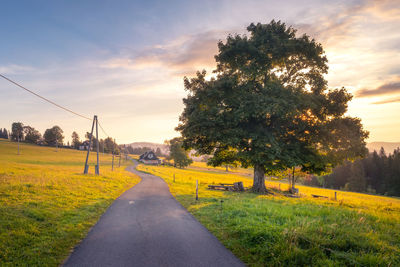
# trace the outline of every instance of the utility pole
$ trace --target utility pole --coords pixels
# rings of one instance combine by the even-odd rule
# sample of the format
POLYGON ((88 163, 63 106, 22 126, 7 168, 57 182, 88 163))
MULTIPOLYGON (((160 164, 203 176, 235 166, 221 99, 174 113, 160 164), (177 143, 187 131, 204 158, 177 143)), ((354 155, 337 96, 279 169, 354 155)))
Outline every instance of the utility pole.
POLYGON ((20 151, 19 140, 20 139, 18 135, 17 139, 18 145, 18 155, 20 155, 20 151))
POLYGON ((120 151, 119 160, 119 166, 117 167, 120 167, 121 163, 121 159, 122 155, 120 151))
POLYGON ((99 147, 98 130, 98 120, 96 114, 94 117, 96 121, 96 141, 97 139, 96 143, 98 144, 96 144, 97 160, 97 165, 95 167, 95 174, 98 175, 99 175, 99 147))
POLYGON ((112 170, 113 172, 114 162, 114 154, 112 151, 112 170))
POLYGON ((84 170, 84 174, 87 174, 88 172, 88 167, 89 169, 88 162, 89 156, 91 144, 93 132, 94 127, 95 123, 96 120, 97 122, 97 116, 95 115, 93 119, 92 128, 91 127, 91 132, 90 136, 89 141, 88 149, 86 158, 84 170))

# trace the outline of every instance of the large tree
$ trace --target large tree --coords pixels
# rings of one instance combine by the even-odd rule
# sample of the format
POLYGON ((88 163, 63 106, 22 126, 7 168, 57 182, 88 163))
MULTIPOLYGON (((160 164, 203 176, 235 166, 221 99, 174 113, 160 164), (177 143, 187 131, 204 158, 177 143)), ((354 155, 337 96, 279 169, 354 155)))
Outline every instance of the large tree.
POLYGON ((51 128, 46 130, 43 136, 45 140, 46 143, 53 146, 60 145, 64 144, 63 143, 64 136, 63 135, 63 130, 58 126, 54 126, 51 128))
POLYGON ((214 72, 216 78, 206 79, 206 71, 197 72, 197 77, 190 79, 184 77, 184 85, 189 94, 183 101, 185 105, 177 130, 181 132, 185 148, 193 148, 203 154, 212 154, 211 164, 216 165, 239 161, 243 167, 254 167, 253 192, 265 192, 265 173, 299 166, 304 171, 320 173, 346 159, 362 156, 366 153, 365 138, 369 135, 363 129, 359 119, 346 116, 347 104, 353 97, 344 89, 328 89, 324 76, 328 70, 327 59, 321 45, 307 35, 297 36, 296 30, 280 22, 272 21, 268 24, 252 24, 246 28, 251 35, 229 35, 225 42, 218 42, 219 53, 215 57, 217 66, 214 72))

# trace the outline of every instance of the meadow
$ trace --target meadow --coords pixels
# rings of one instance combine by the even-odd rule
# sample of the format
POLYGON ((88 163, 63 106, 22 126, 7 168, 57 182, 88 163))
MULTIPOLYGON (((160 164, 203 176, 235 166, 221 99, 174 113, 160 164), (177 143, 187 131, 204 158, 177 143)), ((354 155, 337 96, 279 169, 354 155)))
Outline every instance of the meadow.
POLYGON ((208 190, 207 184, 230 183, 241 181, 249 188, 253 182, 250 176, 233 173, 224 173, 220 170, 204 170, 204 165, 197 166, 181 169, 164 166, 139 165, 137 169, 160 176, 168 183, 171 192, 182 205, 186 208, 230 250, 249 266, 400 266, 400 199, 341 191, 337 191, 337 201, 334 197, 334 190, 299 186, 300 198, 291 198, 286 195, 287 184, 275 181, 266 181, 267 188, 274 194, 258 195, 247 192, 239 193, 208 190), (199 200, 195 201, 195 181, 199 180, 199 200), (325 196, 328 198, 313 198, 312 194, 325 196))
POLYGON ((111 155, 100 155, 100 176, 94 175, 95 153, 91 153, 89 175, 82 175, 86 152, 68 149, 58 149, 47 147, 42 147, 21 143, 20 148, 20 155, 17 155, 17 144, 4 139, 0 139, 0 265, 21 266, 56 266, 62 263, 76 244, 85 237, 90 228, 94 225, 112 202, 126 190, 139 182, 139 177, 125 170, 127 163, 123 161, 118 169, 118 165, 111 172, 111 155))

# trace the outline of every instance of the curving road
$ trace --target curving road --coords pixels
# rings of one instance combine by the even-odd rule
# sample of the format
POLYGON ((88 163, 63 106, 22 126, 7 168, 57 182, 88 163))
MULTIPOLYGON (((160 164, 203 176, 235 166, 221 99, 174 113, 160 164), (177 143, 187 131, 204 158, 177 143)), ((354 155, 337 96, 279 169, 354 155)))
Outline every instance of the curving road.
POLYGON ((74 250, 63 266, 205 266, 232 267, 245 265, 229 251, 204 227, 176 201, 169 191, 168 185, 159 177, 137 171, 132 165, 127 169, 143 178, 141 182, 121 195, 109 208, 94 227, 90 231, 87 236, 74 250))

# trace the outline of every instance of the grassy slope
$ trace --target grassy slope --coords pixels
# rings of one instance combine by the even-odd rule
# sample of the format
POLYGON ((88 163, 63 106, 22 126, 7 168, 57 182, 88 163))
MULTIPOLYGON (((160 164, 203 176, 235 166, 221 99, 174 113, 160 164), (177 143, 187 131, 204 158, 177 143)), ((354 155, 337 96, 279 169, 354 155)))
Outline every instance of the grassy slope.
MULTIPOLYGON (((303 186, 299 186, 303 198, 297 199, 287 198, 276 191, 274 196, 260 196, 249 193, 235 193, 206 190, 207 184, 243 181, 246 186, 250 186, 253 180, 233 174, 222 174, 190 169, 184 170, 168 167, 158 167, 139 165, 139 169, 155 174, 165 179, 174 195, 195 217, 221 240, 224 244, 247 264, 253 266, 400 266, 400 199, 338 191, 338 201, 333 201, 334 191, 303 186), (199 192, 200 200, 196 203, 194 196, 196 178, 200 184, 199 192), (331 199, 313 199, 310 194, 326 195, 331 199), (175 183, 172 181, 175 173, 175 183)), ((278 188, 278 182, 267 182, 268 188, 278 188)), ((287 185, 282 184, 281 188, 286 190, 287 185)))
POLYGON ((112 172, 110 167, 111 159, 110 155, 100 156, 100 176, 93 175, 95 154, 91 154, 90 175, 82 175, 84 161, 87 154, 81 151, 63 149, 56 152, 54 148, 40 147, 21 143, 21 155, 17 155, 17 145, 0 138, 0 265, 47 266, 57 266, 67 257, 70 251, 85 235, 115 198, 127 189, 139 182, 140 178, 124 170, 124 165, 112 172))

